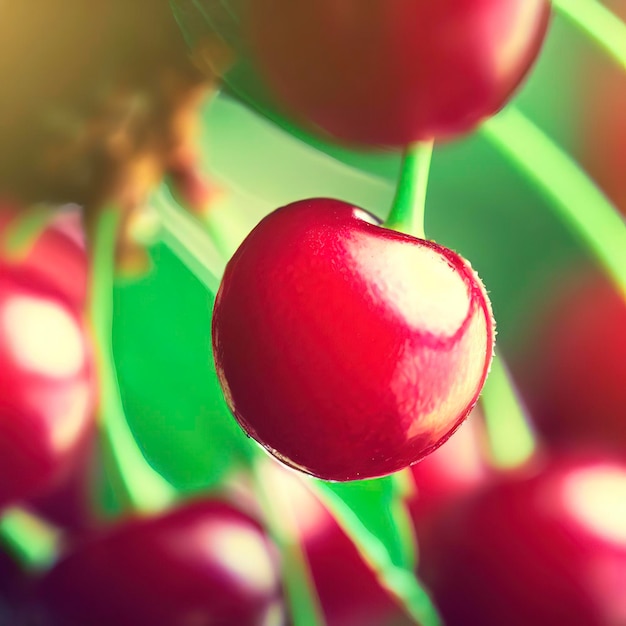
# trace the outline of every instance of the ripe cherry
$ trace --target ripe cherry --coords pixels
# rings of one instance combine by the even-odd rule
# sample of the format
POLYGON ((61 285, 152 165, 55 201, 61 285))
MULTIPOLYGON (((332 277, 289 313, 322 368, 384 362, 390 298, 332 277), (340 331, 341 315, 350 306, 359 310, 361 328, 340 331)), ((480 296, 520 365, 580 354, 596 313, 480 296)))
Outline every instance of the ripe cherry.
POLYGON ((25 249, 11 255, 7 250, 7 246, 10 229, 18 224, 20 212, 16 205, 0 200, 0 273, 34 272, 41 276, 49 287, 53 288, 78 310, 82 310, 85 302, 87 281, 87 260, 82 238, 78 215, 75 211, 59 213, 50 219, 50 225, 35 237, 33 241, 25 243, 25 249))
POLYGON ((386 475, 418 461, 443 443, 465 419, 479 396, 492 356, 494 330, 490 307, 484 288, 470 266, 457 254, 434 243, 380 227, 371 215, 339 200, 315 199, 290 204, 266 217, 245 240, 227 266, 216 300, 213 322, 213 343, 218 375, 231 410, 245 431, 285 464, 327 480, 349 480, 386 475))
POLYGON ((536 466, 501 477, 489 487, 481 490, 439 520, 430 562, 422 562, 423 576, 429 584, 447 626, 466 626, 471 623, 486 626, 553 626, 557 624, 575 624, 579 626, 606 626, 626 623, 626 608, 623 591, 626 578, 626 463, 599 457, 587 458, 564 457, 552 459, 546 466, 536 466))
POLYGON ((266 626, 281 624, 280 578, 274 551, 259 525, 251 518, 226 503, 214 500, 205 500, 185 505, 154 518, 136 518, 125 521, 107 531, 84 540, 54 567, 42 582, 39 591, 40 600, 55 624, 66 626, 136 626, 142 624, 157 626, 215 625, 266 626))
POLYGON ((559 445, 590 441, 626 450, 626 316, 626 302, 608 280, 595 273, 586 275, 578 271, 571 281, 561 279, 563 285, 547 304, 526 345, 525 353, 515 368, 537 429, 548 442, 559 445))
POLYGON ((92 356, 81 317, 48 282, 46 277, 36 272, 14 271, 2 267, 0 271, 0 402, 0 507, 17 500, 31 497, 54 485, 68 468, 90 425, 94 395, 92 356))
POLYGON ((491 477, 492 472, 485 459, 482 437, 481 424, 482 417, 477 406, 451 439, 426 458, 411 467, 416 490, 415 494, 408 502, 411 515, 419 542, 420 556, 429 548, 429 538, 438 517, 445 508, 455 505, 456 501, 478 489, 491 477))
POLYGON ((352 143, 370 145, 403 146, 418 140, 453 136, 467 131, 501 108, 521 81, 537 56, 546 33, 550 11, 550 0, 379 0, 373 1, 349 0, 338 3, 334 0, 250 0, 244 21, 252 59, 279 102, 295 117, 337 139, 352 143))

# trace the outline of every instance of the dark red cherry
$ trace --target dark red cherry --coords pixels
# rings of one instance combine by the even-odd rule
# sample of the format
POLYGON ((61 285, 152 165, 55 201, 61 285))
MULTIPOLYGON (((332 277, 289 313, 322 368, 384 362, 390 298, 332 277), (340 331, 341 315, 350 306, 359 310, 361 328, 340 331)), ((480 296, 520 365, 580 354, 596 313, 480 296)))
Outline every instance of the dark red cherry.
POLYGON ((525 352, 515 369, 537 429, 545 439, 554 445, 589 442, 626 449, 626 301, 609 281, 596 273, 579 272, 568 278, 560 277, 560 285, 549 298, 543 300, 541 315, 526 343, 525 352))
POLYGON ((80 448, 91 421, 95 390, 92 356, 82 319, 58 292, 49 286, 48 278, 33 272, 12 271, 2 266, 0 274, 0 506, 34 496, 58 482, 80 448))
POLYGON ((244 25, 253 61, 278 101, 295 117, 339 140, 355 144, 401 146, 418 140, 454 136, 469 130, 502 107, 522 80, 537 56, 546 33, 550 11, 550 0, 343 0, 250 0, 244 25))
POLYGON ((421 567, 447 626, 465 626, 477 624, 484 626, 553 626, 560 623, 581 626, 616 626, 626 623, 626 604, 623 599, 626 569, 626 463, 599 457, 585 459, 564 457, 552 459, 546 466, 532 466, 527 470, 501 476, 498 481, 483 489, 438 520, 429 562, 422 561, 421 567))
POLYGON ((229 262, 216 299, 213 322, 213 343, 218 375, 231 410, 246 432, 287 465, 328 480, 349 480, 389 474, 419 460, 443 443, 464 420, 479 396, 492 356, 494 332, 490 306, 482 284, 467 262, 444 247, 378 226, 367 212, 339 200, 315 199, 294 203, 270 214, 252 231, 229 262))
POLYGON ((182 506, 159 517, 129 519, 106 532, 81 542, 53 568, 43 581, 39 591, 40 601, 59 626, 136 626, 140 625, 161 626, 279 626, 283 623, 279 573, 275 554, 258 523, 224 502, 206 500, 182 506))

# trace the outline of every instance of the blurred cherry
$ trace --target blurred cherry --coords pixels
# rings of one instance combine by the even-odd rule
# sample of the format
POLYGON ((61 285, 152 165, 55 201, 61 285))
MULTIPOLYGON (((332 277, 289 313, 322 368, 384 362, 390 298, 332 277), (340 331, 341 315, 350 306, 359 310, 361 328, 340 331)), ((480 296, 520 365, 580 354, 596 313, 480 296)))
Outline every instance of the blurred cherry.
POLYGON ((434 549, 428 552, 431 560, 422 562, 421 569, 448 626, 465 626, 477 624, 484 626, 551 626, 566 624, 581 626, 619 626, 626 623, 626 603, 623 596, 626 576, 626 463, 598 455, 567 455, 553 458, 501 476, 441 515, 432 538, 434 549))
POLYGON ((77 209, 68 209, 51 213, 49 225, 24 245, 24 249, 10 254, 7 250, 7 239, 10 229, 18 226, 19 220, 24 214, 17 205, 0 200, 0 272, 20 273, 25 272, 38 274, 48 287, 56 290, 73 306, 78 310, 82 310, 85 303, 87 284, 87 259, 84 247, 79 213, 77 209))
POLYGON ((626 301, 606 279, 597 274, 580 271, 561 280, 561 284, 541 305, 541 311, 532 332, 526 339, 523 355, 513 366, 537 429, 548 442, 558 445, 566 445, 577 442, 594 442, 626 451, 626 301))
POLYGON ((315 0, 250 0, 243 19, 250 42, 252 60, 279 103, 292 115, 316 131, 321 130, 338 140, 365 145, 403 146, 419 140, 454 136, 469 130, 502 107, 520 83, 537 57, 547 30, 551 4, 548 0, 372 0, 315 0))
POLYGON ((110 529, 79 541, 42 581, 39 590, 39 601, 56 626, 146 626, 278 626, 283 623, 279 572, 275 554, 262 529, 254 520, 226 503, 215 500, 205 500, 184 505, 158 517, 129 519, 110 529))

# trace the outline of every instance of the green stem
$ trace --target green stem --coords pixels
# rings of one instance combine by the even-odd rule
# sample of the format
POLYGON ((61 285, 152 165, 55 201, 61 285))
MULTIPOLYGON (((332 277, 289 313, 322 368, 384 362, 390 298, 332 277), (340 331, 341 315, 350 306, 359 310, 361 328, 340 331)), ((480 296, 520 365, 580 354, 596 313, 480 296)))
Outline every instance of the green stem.
POLYGON ((314 481, 313 483, 320 498, 346 533, 351 539, 369 566, 375 573, 382 587, 395 597, 413 619, 422 626, 441 626, 441 620, 433 603, 425 590, 418 580, 413 571, 398 567, 392 562, 388 552, 382 542, 366 528, 359 518, 341 498, 336 494, 323 481, 314 481))
POLYGON ((35 571, 44 570, 51 566, 58 554, 61 534, 58 530, 24 509, 16 508, 11 508, 4 511, 0 519, 0 540, 26 569, 35 571))
POLYGON ((272 538, 279 549, 284 573, 282 579, 294 626, 324 626, 325 622, 307 559, 302 547, 294 520, 284 512, 290 512, 291 503, 280 493, 268 493, 267 484, 261 470, 261 464, 266 461, 264 452, 259 454, 251 469, 256 493, 272 538), (280 509, 284 515, 278 515, 275 500, 282 497, 280 509))
POLYGON ((626 223, 617 210, 571 157, 560 148, 536 126, 515 108, 509 107, 504 111, 482 125, 482 132, 528 176, 542 193, 552 201, 551 206, 563 221, 587 248, 597 262, 607 273, 621 292, 626 296, 626 223))
POLYGON ((411 569, 415 569, 417 565, 418 547, 414 525, 407 507, 407 501, 415 496, 417 492, 413 472, 408 468, 392 475, 393 484, 395 492, 394 497, 390 505, 392 518, 397 529, 406 563, 411 569))
POLYGON ((534 454, 536 447, 536 442, 525 412, 513 384, 509 373, 501 358, 495 355, 491 365, 491 369, 481 396, 482 407, 484 412, 493 460, 496 466, 503 468, 514 468, 524 463, 534 454))
POLYGON ((95 345, 100 387, 99 422, 107 467, 116 492, 127 508, 141 512, 154 512, 165 509, 175 498, 175 489, 150 466, 139 448, 126 419, 120 394, 112 347, 114 265, 116 240, 119 226, 119 215, 115 209, 103 209, 98 218, 91 247, 91 288, 90 317, 95 345))
POLYGON ((2 248, 5 254, 11 259, 18 261, 25 257, 34 243, 50 223, 52 214, 50 205, 38 204, 20 212, 16 217, 11 220, 2 237, 2 248))
POLYGON ((410 145, 405 152, 402 163, 400 177, 391 211, 385 225, 388 228, 406 233, 423 239, 425 238, 424 221, 425 203, 434 142, 430 141, 410 145))
POLYGON ((609 9, 596 0, 553 0, 555 8, 585 34, 590 37, 593 41, 621 66, 626 70, 626 24, 609 9))

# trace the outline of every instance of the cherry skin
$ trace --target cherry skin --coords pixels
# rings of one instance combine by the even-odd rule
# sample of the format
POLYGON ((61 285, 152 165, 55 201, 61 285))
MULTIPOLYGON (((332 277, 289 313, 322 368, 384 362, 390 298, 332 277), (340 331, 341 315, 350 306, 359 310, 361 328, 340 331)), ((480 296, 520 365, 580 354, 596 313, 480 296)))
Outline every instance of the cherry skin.
POLYGON ((274 551, 259 525, 251 518, 228 504, 215 500, 204 500, 182 506, 159 517, 131 519, 81 542, 47 574, 40 586, 38 596, 45 610, 59 626, 135 626, 142 624, 157 626, 217 625, 266 626, 281 624, 280 576, 274 551))
POLYGON ((35 272, 9 271, 3 267, 0 276, 0 412, 0 507, 18 500, 32 497, 54 486, 69 468, 90 426, 95 393, 92 355, 81 317, 48 283, 47 279, 35 272))
POLYGON ((278 100, 293 116, 339 140, 362 145, 404 146, 418 140, 455 136, 470 130, 504 105, 536 59, 547 30, 551 6, 549 0, 386 0, 369 1, 349 0, 339 3, 334 0, 250 0, 244 21, 252 57, 260 74, 278 100))
POLYGON ((592 442, 626 451, 626 317, 626 303, 614 287, 601 275, 576 272, 571 281, 560 279, 563 284, 547 303, 532 335, 526 343, 526 348, 515 369, 535 424, 542 437, 553 445, 568 445, 584 442, 592 442))
POLYGON ((270 214, 252 231, 229 262, 216 298, 213 322, 213 342, 217 373, 229 406, 243 429, 278 459, 295 468, 327 480, 349 480, 375 477, 391 473, 418 461, 443 443, 465 419, 478 398, 492 357, 494 330, 489 302, 479 278, 459 255, 434 243, 380 227, 368 213, 338 200, 315 199, 293 203, 270 214))
POLYGON ((466 626, 471 623, 486 626, 553 626, 557 624, 574 624, 578 626, 606 626, 626 623, 626 609, 623 592, 626 575, 626 462, 600 458, 562 457, 553 459, 543 467, 531 467, 529 471, 503 475, 489 487, 482 490, 440 519, 434 541, 436 548, 428 553, 436 558, 427 563, 422 561, 423 576, 429 585, 447 626, 466 626))

